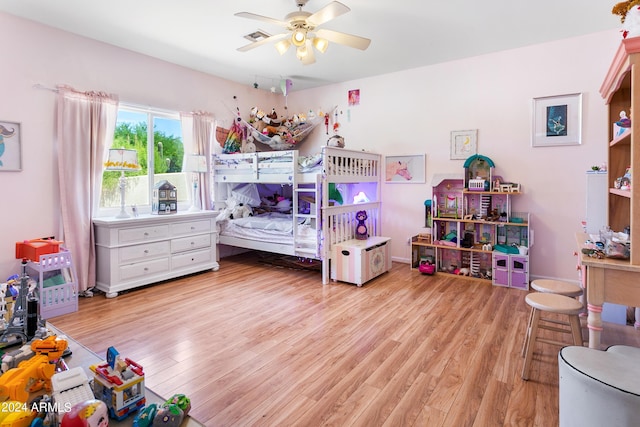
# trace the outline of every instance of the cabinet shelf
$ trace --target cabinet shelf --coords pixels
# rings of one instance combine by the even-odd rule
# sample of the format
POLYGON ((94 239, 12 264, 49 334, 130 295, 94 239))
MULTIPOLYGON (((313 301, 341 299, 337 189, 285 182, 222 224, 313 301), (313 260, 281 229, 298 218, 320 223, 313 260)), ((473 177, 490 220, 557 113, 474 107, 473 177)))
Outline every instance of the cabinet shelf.
POLYGON ((514 195, 518 195, 523 193, 520 191, 507 192, 505 191, 474 191, 465 189, 462 193, 464 194, 471 195, 503 195, 508 194, 513 196, 514 195))
MULTIPOLYGON (((637 106, 640 100, 640 38, 634 37, 621 41, 600 89, 600 93, 608 107, 608 118, 609 136, 607 165, 608 182, 607 186, 611 186, 615 180, 628 174, 631 184, 631 190, 623 190, 609 187, 607 193, 607 224, 613 231, 621 231, 628 228, 630 241, 637 243, 640 239, 639 201, 640 195, 640 151, 637 140, 640 133, 640 110, 637 106), (631 128, 620 135, 616 136, 617 130, 614 125, 620 118, 621 111, 625 111, 631 122, 631 128)), ((633 250, 633 245, 628 263, 632 265, 640 265, 640 250, 633 250)))
POLYGON ((631 191, 627 190, 623 190, 614 188, 610 188, 609 191, 610 194, 612 194, 626 198, 630 198, 633 196, 632 195, 631 191))
POLYGON ((617 145, 618 146, 630 145, 631 143, 631 132, 625 132, 625 133, 616 137, 611 141, 609 145, 612 147, 617 145))

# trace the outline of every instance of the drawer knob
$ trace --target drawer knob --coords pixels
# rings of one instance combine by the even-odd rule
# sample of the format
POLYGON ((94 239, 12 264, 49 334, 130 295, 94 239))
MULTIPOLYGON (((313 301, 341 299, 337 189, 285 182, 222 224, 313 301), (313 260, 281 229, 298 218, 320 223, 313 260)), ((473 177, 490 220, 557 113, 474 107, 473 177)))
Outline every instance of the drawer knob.
POLYGON ((144 250, 144 253, 147 254, 149 253, 149 250, 144 250))
POLYGON ((146 266, 144 269, 145 272, 149 270, 148 269, 146 266))
POLYGON ((148 231, 147 233, 146 231, 144 234, 145 237, 149 235, 148 231))

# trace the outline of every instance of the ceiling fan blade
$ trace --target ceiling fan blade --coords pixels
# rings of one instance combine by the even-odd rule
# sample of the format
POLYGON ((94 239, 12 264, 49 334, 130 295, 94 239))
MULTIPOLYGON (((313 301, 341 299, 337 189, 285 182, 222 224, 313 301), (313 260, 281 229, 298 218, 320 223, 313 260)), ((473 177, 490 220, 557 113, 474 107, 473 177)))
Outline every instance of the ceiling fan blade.
POLYGON ((307 18, 307 22, 312 24, 316 27, 321 25, 341 15, 350 11, 351 9, 345 5, 337 1, 333 1, 321 9, 311 15, 307 18))
POLYGON ((319 29, 315 31, 316 37, 323 38, 331 42, 344 45, 362 50, 366 50, 370 44, 372 40, 366 38, 349 34, 326 29, 319 29))
POLYGON ((286 28, 288 27, 289 23, 284 21, 256 14, 248 12, 240 12, 233 14, 236 16, 251 19, 257 20, 270 23, 276 25, 286 28))
POLYGON ((245 52, 252 49, 263 45, 272 42, 280 40, 289 36, 289 33, 282 33, 280 34, 274 35, 263 39, 238 48, 236 49, 241 52, 245 52))
POLYGON ((307 53, 301 60, 302 64, 305 65, 309 65, 315 63, 315 56, 313 47, 311 42, 308 38, 306 41, 306 49, 307 53))

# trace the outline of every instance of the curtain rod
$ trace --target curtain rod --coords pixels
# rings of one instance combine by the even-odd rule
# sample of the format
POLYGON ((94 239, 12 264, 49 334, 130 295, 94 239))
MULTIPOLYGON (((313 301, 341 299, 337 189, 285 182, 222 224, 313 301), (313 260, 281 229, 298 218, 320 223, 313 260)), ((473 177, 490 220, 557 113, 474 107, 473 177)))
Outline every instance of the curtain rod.
MULTIPOLYGON (((141 112, 152 113, 164 115, 169 116, 175 116, 180 114, 180 112, 175 110, 170 110, 158 108, 153 107, 134 103, 125 101, 120 101, 120 105, 126 108, 137 110, 141 112)), ((56 93, 60 91, 56 88, 50 88, 38 83, 32 86, 34 89, 45 90, 56 93)))
POLYGON ((45 86, 41 84, 34 84, 33 87, 35 89, 45 90, 50 91, 56 93, 58 93, 58 89, 54 88, 50 88, 45 86))

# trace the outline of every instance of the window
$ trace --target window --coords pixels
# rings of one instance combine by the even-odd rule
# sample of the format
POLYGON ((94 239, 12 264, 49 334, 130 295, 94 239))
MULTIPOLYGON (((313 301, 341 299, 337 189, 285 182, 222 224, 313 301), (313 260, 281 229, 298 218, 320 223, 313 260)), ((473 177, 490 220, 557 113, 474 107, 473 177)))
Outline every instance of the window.
MULTIPOLYGON (((128 213, 134 204, 140 212, 150 212, 154 185, 166 180, 178 188, 178 202, 189 203, 189 183, 183 170, 184 150, 180 117, 178 113, 171 113, 120 105, 118 113, 112 148, 123 148, 136 150, 138 154, 139 171, 126 172, 125 201, 128 213)), ((100 204, 101 213, 107 213, 120 207, 120 191, 118 185, 120 171, 104 171, 100 204)))

